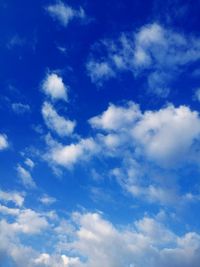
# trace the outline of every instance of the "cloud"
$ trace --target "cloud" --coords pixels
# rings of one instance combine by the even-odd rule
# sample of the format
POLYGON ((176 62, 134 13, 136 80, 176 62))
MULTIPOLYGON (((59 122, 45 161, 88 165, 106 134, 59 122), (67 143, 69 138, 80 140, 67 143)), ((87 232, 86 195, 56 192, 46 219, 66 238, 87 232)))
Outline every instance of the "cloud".
POLYGON ((44 217, 38 213, 30 209, 25 209, 20 212, 16 220, 12 225, 13 229, 16 231, 28 234, 37 234, 41 232, 44 229, 48 227, 48 223, 45 217, 44 217))
POLYGON ((17 192, 7 192, 0 190, 0 200, 4 201, 5 202, 12 202, 16 205, 20 207, 23 205, 24 201, 24 196, 21 194, 17 192))
POLYGON ((88 73, 91 78, 92 82, 102 82, 110 78, 117 77, 117 73, 127 71, 132 72, 135 79, 142 75, 146 78, 146 82, 148 85, 148 90, 153 93, 162 97, 167 97, 170 91, 170 86, 173 80, 177 78, 179 74, 185 71, 185 67, 192 63, 199 61, 200 57, 200 39, 193 36, 188 36, 177 32, 172 29, 163 27, 157 23, 152 23, 141 27, 138 31, 127 33, 122 33, 118 39, 114 40, 106 40, 101 42, 102 54, 96 56, 94 51, 87 65, 88 73), (95 67, 88 68, 88 66, 101 66, 101 64, 106 67, 108 74, 103 72, 97 72, 95 67))
POLYGON ((181 193, 178 187, 179 170, 188 166, 199 166, 199 159, 200 118, 198 112, 192 110, 186 106, 175 107, 172 103, 158 110, 151 111, 151 110, 142 111, 139 105, 131 101, 127 101, 120 105, 109 104, 108 108, 100 114, 89 119, 89 123, 93 130, 91 137, 85 138, 79 137, 79 141, 70 141, 65 144, 57 142, 50 135, 46 136, 46 142, 47 146, 44 158, 52 168, 63 167, 70 169, 77 165, 85 162, 93 169, 93 158, 99 162, 97 171, 101 170, 102 165, 102 161, 106 161, 113 160, 112 167, 108 165, 104 169, 105 177, 114 177, 122 188, 124 189, 134 197, 150 202, 158 203, 164 205, 172 204, 177 202, 182 203, 190 200, 185 196, 190 193, 196 199, 198 198, 191 192, 181 193))
POLYGON ((46 153, 45 158, 48 162, 68 168, 72 168, 71 167, 78 162, 81 162, 88 159, 97 152, 98 147, 97 145, 92 138, 85 139, 81 139, 80 141, 76 143, 72 143, 68 145, 59 144, 50 138, 47 138, 48 150, 47 155, 46 153))
POLYGON ((149 158, 154 160, 157 162, 162 162, 171 163, 177 159, 183 157, 181 158, 187 157, 188 153, 190 154, 193 143, 194 144, 195 140, 199 138, 200 130, 200 122, 199 115, 196 111, 191 111, 187 106, 181 106, 176 108, 172 105, 155 112, 150 111, 144 113, 143 117, 134 128, 132 133, 135 140, 139 142, 143 147, 146 154, 149 158))
POLYGON ((26 158, 24 162, 29 168, 33 169, 35 165, 35 164, 30 158, 26 158))
POLYGON ((183 267, 198 266, 199 257, 200 239, 199 235, 195 233, 188 233, 179 237, 154 218, 145 217, 138 221, 135 221, 133 225, 129 228, 118 229, 110 222, 102 218, 101 214, 95 213, 87 213, 83 214, 76 214, 75 218, 78 228, 76 233, 77 239, 72 245, 83 257, 87 259, 83 266, 92 267, 108 266, 110 267, 133 266, 146 266, 150 267, 169 266, 183 267), (180 258, 181 254, 184 258, 180 258))
POLYGON ((195 99, 199 101, 200 101, 200 89, 197 89, 195 93, 195 99))
POLYGON ((8 148, 9 146, 8 139, 6 135, 4 134, 0 134, 0 151, 8 148))
POLYGON ((92 82, 93 82, 97 83, 101 85, 102 81, 104 81, 110 79, 110 78, 115 76, 115 74, 114 72, 107 62, 100 62, 100 63, 93 61, 89 61, 87 65, 87 70, 91 78, 92 82))
POLYGON ((42 196, 39 200, 42 204, 46 205, 50 205, 56 202, 56 199, 53 197, 49 196, 45 194, 45 195, 42 196))
POLYGON ((70 21, 71 21, 74 19, 84 19, 85 17, 85 13, 83 9, 81 8, 78 10, 74 9, 61 1, 57 1, 57 3, 50 5, 46 8, 48 12, 51 17, 59 22, 62 26, 67 27, 70 21))
POLYGON ((48 128, 55 132, 60 136, 62 137, 71 135, 73 133, 76 123, 59 115, 51 104, 45 101, 42 107, 42 114, 45 122, 48 128))
POLYGON ((19 209, 18 213, 10 212, 12 221, 6 219, 0 220, 0 237, 2 242, 0 244, 0 254, 1 260, 6 266, 10 261, 14 263, 12 266, 29 267, 55 267, 59 265, 61 267, 95 267, 106 266, 111 267, 132 266, 157 267, 164 266, 189 267, 191 266, 198 267, 199 262, 200 236, 194 232, 187 232, 182 235, 177 235, 160 221, 159 216, 153 217, 145 216, 138 220, 133 221, 128 225, 120 226, 116 226, 111 222, 103 217, 101 213, 84 212, 84 213, 75 212, 64 222, 64 218, 60 217, 56 220, 50 219, 42 214, 30 209, 19 209), (41 231, 45 237, 52 236, 48 240, 48 246, 42 249, 30 242, 30 235, 38 238, 42 238, 40 235, 41 231), (29 247, 27 244, 33 244, 29 247))
POLYGON ((27 112, 30 112, 30 106, 28 104, 18 103, 13 103, 12 105, 12 109, 15 113, 19 114, 23 114, 27 112))
POLYGON ((21 182, 25 187, 30 188, 35 188, 36 186, 36 185, 29 171, 28 171, 19 164, 18 163, 17 169, 17 173, 21 181, 21 182))
POLYGON ((145 155, 150 161, 154 161, 162 166, 168 163, 172 163, 192 154, 193 145, 200 135, 200 120, 198 112, 190 110, 190 107, 184 106, 174 107, 173 105, 169 105, 157 111, 145 111, 143 114, 139 107, 139 106, 132 102, 128 102, 125 106, 116 106, 111 104, 106 111, 104 111, 101 115, 91 118, 89 121, 92 127, 102 130, 107 131, 109 135, 104 137, 106 138, 110 136, 111 131, 113 136, 115 135, 120 135, 121 142, 125 142, 132 143, 132 147, 137 147, 138 154, 141 150, 141 155, 145 155))
POLYGON ((42 87, 43 92, 48 96, 50 96, 52 100, 57 100, 61 99, 65 101, 69 100, 68 99, 68 90, 64 83, 62 78, 56 74, 54 73, 50 74, 48 74, 43 82, 42 87))
POLYGON ((141 113, 138 105, 130 101, 125 104, 125 106, 118 106, 111 104, 109 105, 108 109, 98 116, 96 116, 90 119, 89 122, 93 128, 102 129, 106 131, 117 131, 123 128, 125 128, 129 127, 134 124, 135 121, 140 117, 141 113))

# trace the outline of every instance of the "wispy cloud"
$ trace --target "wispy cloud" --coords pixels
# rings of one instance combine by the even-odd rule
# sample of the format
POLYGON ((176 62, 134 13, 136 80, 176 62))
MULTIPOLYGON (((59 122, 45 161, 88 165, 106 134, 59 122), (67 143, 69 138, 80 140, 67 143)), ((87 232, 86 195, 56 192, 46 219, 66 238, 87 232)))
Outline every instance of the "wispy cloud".
POLYGON ((56 3, 48 6, 47 7, 46 9, 51 17, 59 22, 62 26, 67 27, 70 21, 74 20, 75 19, 84 19, 85 17, 85 13, 83 9, 84 8, 75 9, 61 1, 57 1, 56 3))
POLYGON ((99 83, 99 81, 103 82, 109 78, 115 77, 118 72, 128 71, 133 73, 134 79, 141 75, 145 75, 149 90, 159 96, 165 97, 169 94, 171 82, 178 77, 180 73, 184 72, 184 68, 190 64, 199 61, 200 57, 200 39, 193 36, 188 36, 165 27, 156 23, 152 23, 141 27, 138 31, 130 33, 122 33, 118 39, 114 40, 106 40, 100 43, 100 47, 102 47, 102 54, 96 58, 95 52, 87 64, 88 73, 92 81, 99 83), (106 66, 106 71, 97 71, 99 66, 106 66), (89 66, 98 66, 93 68, 89 66))
POLYGON ((0 151, 8 148, 9 146, 8 139, 6 135, 4 134, 0 134, 0 151))

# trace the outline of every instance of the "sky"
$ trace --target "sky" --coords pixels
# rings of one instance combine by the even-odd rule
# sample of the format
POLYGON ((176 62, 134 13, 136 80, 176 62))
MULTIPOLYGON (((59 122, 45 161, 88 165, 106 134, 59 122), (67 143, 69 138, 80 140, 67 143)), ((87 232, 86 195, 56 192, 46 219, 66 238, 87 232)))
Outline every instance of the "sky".
POLYGON ((32 1, 0 0, 0 9, 0 187, 0 267, 185 267, 199 267, 200 255, 200 148, 200 25, 199 19, 200 1, 182 0, 109 0, 105 1, 99 0, 36 0, 32 1))

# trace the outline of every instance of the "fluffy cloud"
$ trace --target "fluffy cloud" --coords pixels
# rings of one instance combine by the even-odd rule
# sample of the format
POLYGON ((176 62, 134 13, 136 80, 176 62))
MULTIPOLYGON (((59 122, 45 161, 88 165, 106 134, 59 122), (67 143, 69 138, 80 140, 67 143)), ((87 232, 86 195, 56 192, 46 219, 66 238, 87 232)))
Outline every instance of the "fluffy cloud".
POLYGON ((200 121, 198 113, 189 109, 189 108, 185 106, 181 106, 176 108, 172 105, 165 108, 155 112, 149 111, 150 112, 145 112, 142 118, 135 126, 132 132, 134 139, 140 143, 143 147, 146 154, 149 158, 154 160, 158 162, 171 163, 175 161, 180 158, 184 158, 184 156, 188 157, 188 154, 192 153, 191 149, 193 144, 194 144, 195 140, 199 139, 200 131, 200 121))
POLYGON ((8 148, 9 145, 7 137, 5 134, 0 134, 0 151, 5 149, 8 148))
POLYGON ((2 241, 0 245, 0 254, 1 260, 5 265, 13 261, 13 266, 28 267, 38 266, 36 267, 61 267, 99 267, 101 266, 114 267, 128 266, 147 267, 171 266, 176 267, 188 267, 192 266, 197 267, 199 263, 200 236, 194 232, 189 232, 181 236, 177 235, 168 228, 159 220, 158 215, 154 218, 145 216, 139 220, 133 222, 127 226, 117 227, 107 220, 99 213, 91 213, 87 212, 83 213, 76 212, 72 214, 68 220, 67 227, 63 227, 62 218, 50 224, 47 218, 42 214, 30 209, 22 209, 15 213, 9 215, 13 217, 13 222, 9 222, 4 219, 0 221, 0 237, 2 241), (35 239, 41 232, 48 233, 55 239, 49 239, 48 249, 44 251, 27 246, 27 240, 24 236, 34 235, 35 239), (23 232, 23 238, 20 236, 23 232))
POLYGON ((69 168, 73 167, 73 165, 84 160, 86 160, 96 153, 98 148, 97 144, 96 144, 92 138, 85 139, 81 139, 78 143, 74 143, 67 145, 63 145, 56 142, 50 138, 47 138, 48 147, 48 151, 46 155, 45 156, 46 160, 54 164, 69 168))
POLYGON ((85 13, 83 9, 81 8, 78 10, 73 9, 73 8, 66 4, 61 1, 57 1, 57 3, 50 5, 47 8, 47 10, 51 17, 57 20, 62 25, 65 27, 69 24, 70 21, 76 18, 82 19, 85 18, 85 13))
POLYGON ((89 122, 93 128, 102 129, 108 131, 116 131, 124 129, 133 125, 137 118, 140 117, 141 112, 140 114, 139 106, 134 103, 130 101, 124 106, 116 106, 112 104, 110 104, 107 110, 102 113, 102 115, 97 116, 90 119, 89 122))
POLYGON ((180 237, 175 235, 175 234, 154 218, 145 217, 139 221, 135 221, 133 225, 129 228, 117 229, 113 224, 106 220, 98 213, 87 213, 83 214, 76 214, 74 215, 78 228, 76 234, 76 240, 71 246, 84 257, 88 258, 85 263, 81 265, 77 264, 77 266, 97 267, 104 266, 112 267, 131 266, 146 266, 151 267, 168 266, 181 267, 198 266, 200 242, 200 236, 196 233, 188 233, 180 237), (183 257, 179 258, 181 254, 183 257))
POLYGON ((160 96, 165 97, 169 94, 171 81, 180 73, 182 72, 187 64, 198 61, 200 58, 200 39, 193 37, 189 37, 162 26, 156 23, 152 23, 144 26, 134 33, 123 34, 116 40, 107 40, 100 43, 103 44, 102 55, 101 54, 102 61, 99 61, 99 58, 96 59, 95 55, 91 58, 87 64, 88 73, 92 81, 98 83, 113 77, 120 71, 131 71, 136 79, 139 74, 146 75, 148 87, 150 91, 160 96), (100 66, 106 66, 105 71, 97 71, 100 66), (89 66, 97 66, 93 68, 89 66))
POLYGON ((23 185, 28 188, 35 188, 36 186, 36 185, 29 171, 28 171, 19 164, 18 163, 17 169, 17 173, 19 177, 20 178, 23 185))
POLYGON ((65 145, 57 142, 49 136, 46 138, 47 146, 47 152, 44 157, 49 164, 54 167, 61 166, 67 168, 71 168, 76 164, 86 161, 92 166, 92 158, 107 160, 114 159, 115 164, 105 170, 108 176, 113 176, 124 189, 135 197, 149 201, 164 204, 171 204, 177 201, 181 203, 188 198, 186 196, 188 192, 182 196, 178 189, 176 178, 178 174, 173 171, 189 164, 198 165, 200 129, 200 119, 197 111, 192 111, 188 106, 182 106, 176 107, 170 104, 156 111, 141 111, 140 106, 130 101, 119 106, 112 104, 100 115, 90 118, 89 122, 94 131, 93 137, 83 138, 76 142, 72 142, 65 145))
POLYGON ((12 202, 16 205, 21 207, 23 205, 24 201, 24 196, 21 194, 17 192, 7 192, 0 190, 0 200, 7 202, 12 202))
POLYGON ((69 100, 68 99, 68 90, 63 81, 62 77, 61 77, 54 73, 50 74, 48 74, 43 82, 42 87, 43 92, 48 96, 50 96, 53 100, 57 100, 61 99, 65 101, 69 100))
POLYGON ((60 136, 62 137, 70 135, 73 133, 76 123, 59 115, 51 104, 47 102, 45 102, 42 107, 42 114, 45 122, 48 128, 55 132, 60 136))
POLYGON ((120 106, 110 105, 107 110, 100 115, 92 118, 89 121, 92 127, 103 130, 108 132, 112 131, 116 135, 120 135, 121 139, 121 142, 128 142, 129 146, 137 148, 137 154, 145 155, 150 160, 162 165, 183 159, 193 154, 193 144, 199 139, 200 133, 200 121, 199 114, 195 111, 190 110, 190 108, 185 106, 175 107, 172 104, 157 111, 146 111, 142 113, 138 105, 132 102, 128 102, 125 106, 120 106))

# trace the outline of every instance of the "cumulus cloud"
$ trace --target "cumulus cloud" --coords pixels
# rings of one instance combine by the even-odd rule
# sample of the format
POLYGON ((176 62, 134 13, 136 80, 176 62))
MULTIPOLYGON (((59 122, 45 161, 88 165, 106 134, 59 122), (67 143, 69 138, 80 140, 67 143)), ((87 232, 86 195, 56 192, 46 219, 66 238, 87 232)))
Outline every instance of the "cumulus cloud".
POLYGON ((63 81, 62 77, 58 76, 56 73, 52 73, 47 75, 43 82, 42 87, 43 92, 53 100, 57 100, 61 99, 65 101, 69 100, 68 99, 68 90, 63 81))
POLYGON ((152 267, 167 266, 171 265, 172 266, 181 267, 198 266, 199 256, 200 238, 197 233, 188 233, 179 237, 154 218, 145 217, 138 221, 135 221, 131 228, 126 228, 122 230, 115 227, 112 223, 107 220, 103 219, 101 215, 97 213, 86 213, 84 214, 75 214, 75 218, 78 228, 76 233, 77 239, 72 245, 83 257, 87 259, 83 266, 92 267, 108 266, 109 267, 134 266, 148 266, 152 267), (181 254, 184 258, 179 259, 181 254), (187 253, 190 251, 189 256, 187 253))
POLYGON ((8 139, 6 135, 4 134, 0 134, 0 151, 8 148, 9 146, 8 139))
POLYGON ((21 182, 25 187, 30 188, 35 188, 36 186, 36 185, 31 175, 31 173, 19 164, 17 166, 17 173, 21 181, 21 182))
POLYGON ((50 5, 46 8, 50 16, 54 19, 58 21, 61 25, 65 27, 68 26, 69 22, 73 20, 74 19, 84 19, 85 17, 85 13, 83 9, 81 8, 78 10, 74 9, 70 6, 61 1, 58 1, 54 4, 50 5))
POLYGON ((89 119, 89 123, 93 130, 93 136, 64 144, 58 142, 49 135, 46 137, 47 149, 44 159, 54 168, 61 166, 70 169, 75 165, 87 161, 92 167, 93 159, 100 160, 105 160, 114 159, 116 163, 110 169, 109 165, 105 170, 108 176, 115 177, 123 189, 130 193, 135 197, 149 201, 164 204, 171 204, 177 202, 181 203, 187 199, 186 194, 182 196, 178 189, 176 179, 178 174, 173 172, 188 164, 198 165, 199 151, 200 125, 200 118, 198 112, 192 110, 186 106, 175 107, 171 103, 158 110, 151 111, 142 111, 136 103, 130 101, 119 105, 109 104, 108 108, 100 114, 89 119))
POLYGON ((0 221, 0 237, 2 241, 0 245, 0 255, 4 255, 4 258, 1 257, 1 262, 5 263, 14 262, 13 266, 28 267, 38 266, 39 267, 52 267, 56 266, 77 267, 97 267, 104 266, 113 267, 130 266, 157 267, 164 266, 189 267, 191 266, 198 267, 199 262, 200 236, 194 232, 188 232, 182 235, 177 235, 167 227, 160 221, 158 216, 154 217, 144 217, 139 220, 136 220, 127 226, 117 227, 108 220, 104 219, 101 213, 96 213, 86 212, 84 213, 74 212, 67 221, 68 223, 63 228, 63 221, 61 217, 53 223, 49 222, 46 216, 33 210, 27 209, 24 209, 9 214, 13 218, 11 223, 5 219, 0 221), (42 232, 54 236, 53 240, 49 239, 48 249, 44 250, 34 246, 28 247, 26 237, 32 235, 37 236, 42 232), (22 232, 24 236, 21 238, 22 232))
POLYGON ((12 202, 16 205, 21 207, 22 206, 24 202, 24 198, 23 194, 16 192, 8 192, 0 190, 0 200, 7 202, 12 202))
POLYGON ((96 153, 98 148, 97 145, 92 138, 85 139, 81 139, 80 141, 76 143, 72 143, 68 145, 59 144, 50 138, 47 138, 48 150, 47 155, 46 153, 45 158, 48 162, 68 168, 72 168, 71 167, 78 162, 82 162, 82 161, 86 160, 96 153))
POLYGON ((109 105, 108 109, 101 114, 101 115, 94 117, 89 120, 89 122, 93 128, 102 129, 108 131, 116 131, 129 127, 140 117, 141 113, 138 105, 130 101, 124 106, 118 106, 111 104, 109 105))
POLYGON ((172 105, 165 108, 155 112, 150 111, 144 113, 143 117, 137 124, 134 128, 132 132, 134 137, 144 148, 146 154, 150 159, 154 159, 158 162, 172 162, 178 158, 190 154, 190 150, 195 140, 199 138, 200 130, 200 123, 199 114, 185 106, 181 106, 176 108, 172 105))
POLYGON ((42 107, 42 114, 45 122, 48 128, 55 132, 60 136, 62 137, 71 135, 73 133, 76 123, 59 115, 51 104, 45 101, 42 107))
POLYGON ((191 154, 194 142, 199 138, 200 130, 200 120, 198 112, 192 110, 186 106, 174 107, 173 105, 169 105, 157 111, 145 111, 143 114, 139 107, 139 106, 132 102, 128 102, 125 106, 120 106, 110 105, 107 110, 100 115, 92 118, 89 121, 92 127, 106 131, 109 133, 111 131, 115 134, 123 135, 121 142, 127 141, 132 143, 132 147, 137 147, 138 154, 141 149, 141 155, 146 155, 147 158, 156 162, 161 165, 169 162, 171 163, 179 159, 183 159, 185 155, 186 157, 191 154))
POLYGON ((190 63, 197 62, 200 58, 200 39, 195 37, 187 36, 164 27, 156 23, 152 23, 142 27, 137 31, 128 34, 122 33, 120 37, 116 40, 108 40, 101 42, 102 48, 101 62, 95 55, 95 51, 87 64, 88 74, 91 78, 92 82, 102 82, 109 78, 115 77, 118 72, 131 71, 136 79, 140 75, 145 75, 149 90, 159 96, 165 97, 169 94, 171 82, 182 72, 184 72, 186 66, 190 63), (106 69, 106 71, 97 71, 98 69, 106 69), (94 66, 94 68, 90 67, 88 69, 88 66, 94 66), (102 68, 98 66, 107 66, 102 68))

